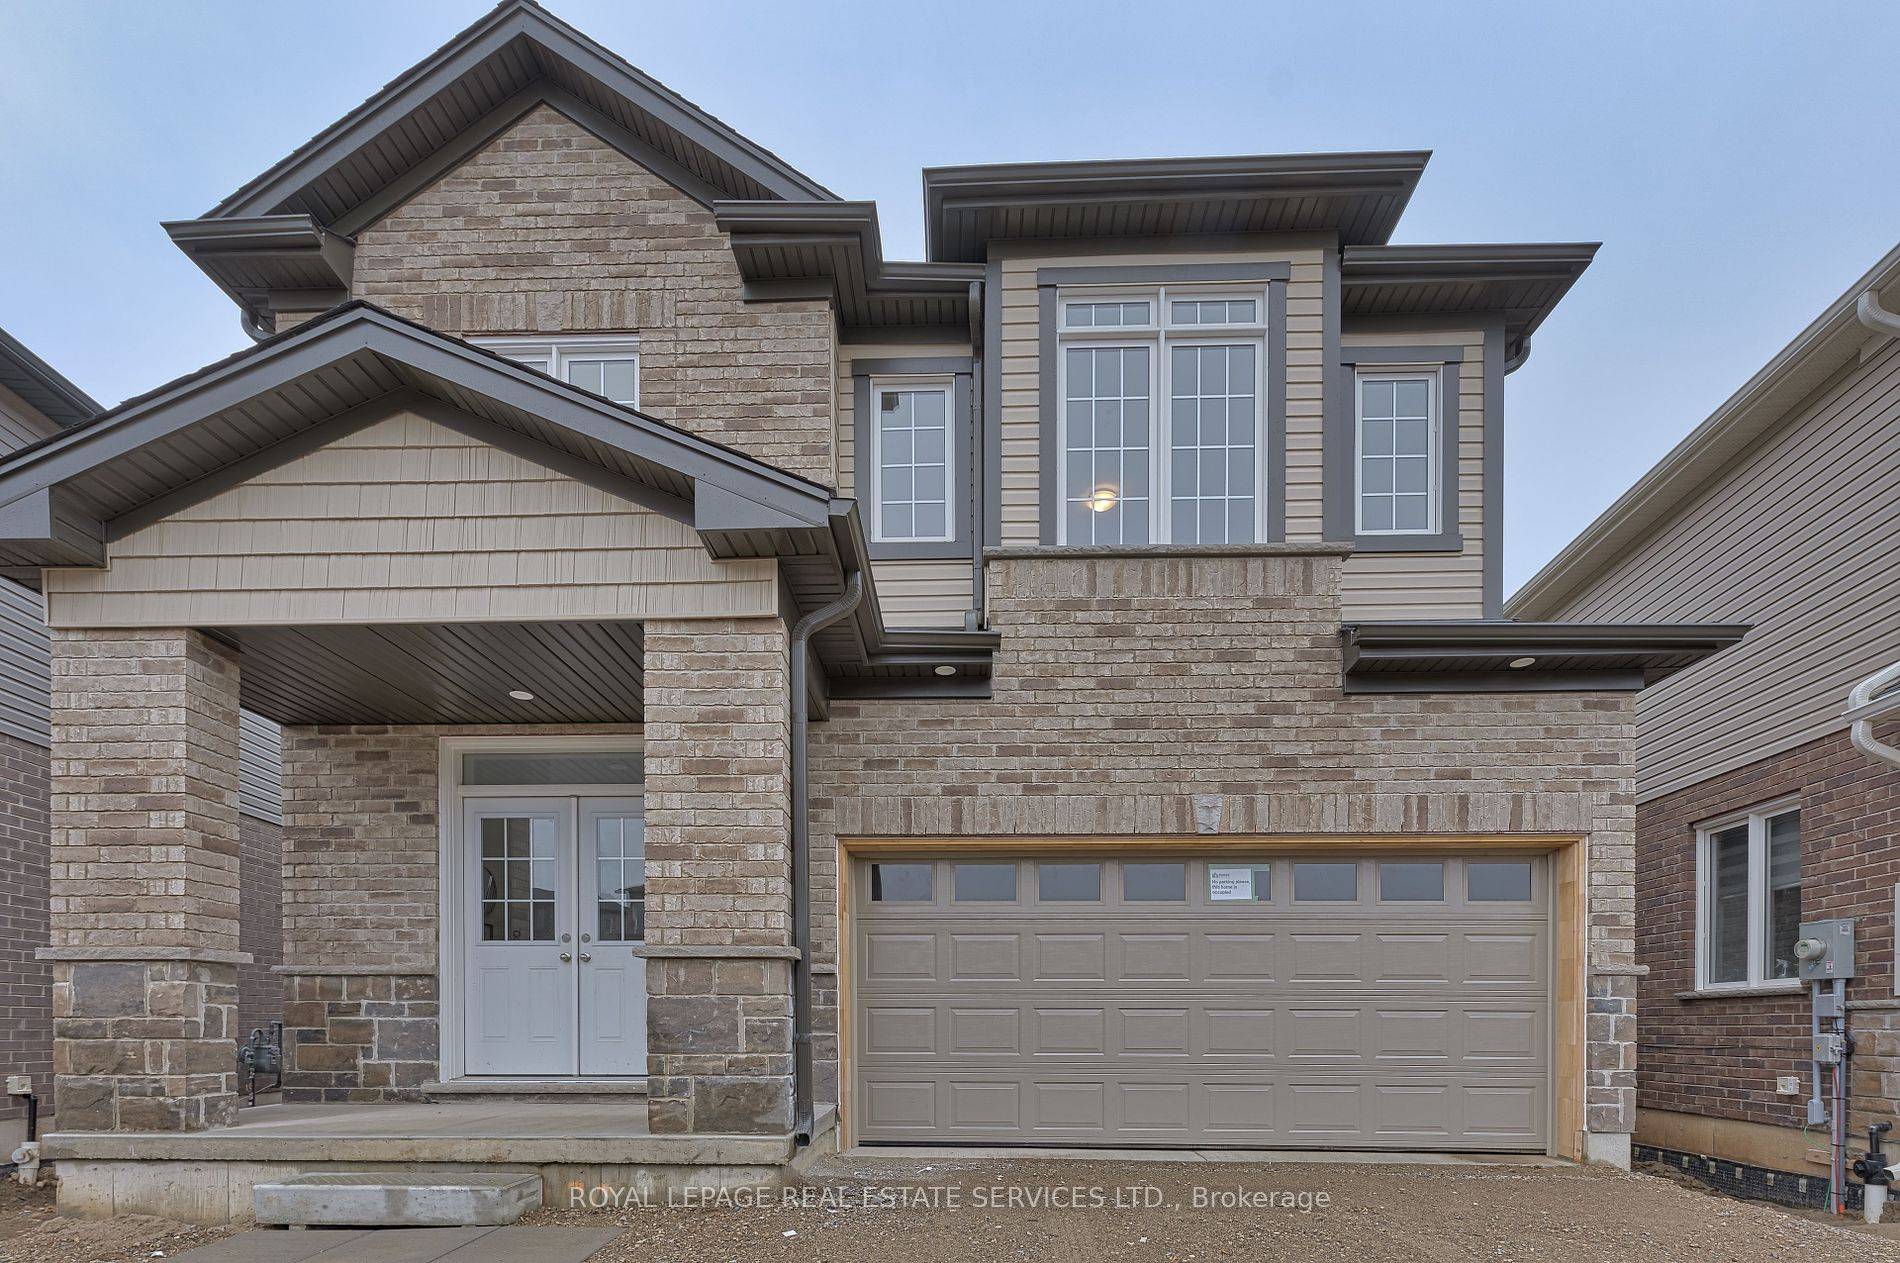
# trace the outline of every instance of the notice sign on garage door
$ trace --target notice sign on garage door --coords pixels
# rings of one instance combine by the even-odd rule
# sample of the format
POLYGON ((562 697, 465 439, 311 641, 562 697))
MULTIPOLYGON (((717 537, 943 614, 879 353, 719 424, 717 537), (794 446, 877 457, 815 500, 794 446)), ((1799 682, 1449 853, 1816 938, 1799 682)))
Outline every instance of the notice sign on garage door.
POLYGON ((1210 865, 1208 869, 1208 897, 1211 902, 1253 902, 1256 898, 1254 883, 1256 869, 1249 866, 1226 867, 1210 865))

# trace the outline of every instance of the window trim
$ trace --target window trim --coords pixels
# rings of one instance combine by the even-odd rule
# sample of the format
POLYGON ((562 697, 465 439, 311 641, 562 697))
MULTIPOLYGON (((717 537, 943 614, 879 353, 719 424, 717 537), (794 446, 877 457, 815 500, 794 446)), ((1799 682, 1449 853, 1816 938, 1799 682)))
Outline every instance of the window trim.
POLYGON ((956 541, 958 524, 955 510, 958 503, 957 453, 961 450, 955 405, 957 393, 954 377, 942 375, 915 376, 903 375, 875 375, 870 378, 869 395, 870 423, 870 505, 869 542, 879 544, 912 545, 948 544, 956 541), (884 531, 883 514, 884 510, 881 413, 880 403, 884 393, 938 392, 944 399, 945 433, 944 456, 945 480, 945 529, 942 535, 887 536, 884 531))
POLYGON ((1374 538, 1436 536, 1443 534, 1443 485, 1445 480, 1442 407, 1444 366, 1427 367, 1360 367, 1354 373, 1353 494, 1354 535, 1374 538), (1428 473, 1426 489, 1427 521, 1423 528, 1368 529, 1364 525, 1365 492, 1364 487, 1364 397, 1367 384, 1377 382, 1408 382, 1424 380, 1427 386, 1427 447, 1428 473))
POLYGON ((1696 826, 1694 925, 1693 929, 1694 983, 1696 994, 1756 994, 1801 990, 1800 979, 1767 978, 1768 847, 1770 821, 1783 815, 1801 812, 1799 795, 1782 798, 1705 821, 1696 826), (1713 848, 1715 835, 1745 824, 1748 830, 1746 978, 1736 982, 1711 981, 1712 946, 1713 848))
POLYGON ((1054 402, 1053 542, 1059 546, 1105 547, 1172 545, 1173 400, 1171 351, 1176 348, 1250 346, 1254 349, 1254 519, 1252 543, 1276 540, 1274 525, 1284 520, 1283 489, 1277 486, 1275 456, 1284 443, 1269 385, 1274 379, 1271 347, 1284 334, 1283 319, 1277 322, 1271 281, 1194 280, 1137 285, 1073 284, 1054 287, 1054 402), (1148 537, 1144 545, 1078 543, 1067 539, 1068 475, 1068 352, 1079 347, 1102 349, 1145 349, 1149 352, 1148 537), (1256 304, 1257 320, 1236 324, 1173 324, 1171 303, 1183 298, 1206 300, 1246 300, 1256 304), (1067 316, 1072 303, 1147 302, 1152 318, 1146 325, 1070 326, 1067 316))
POLYGON ((568 358, 603 359, 618 362, 631 362, 634 370, 634 398, 631 402, 615 401, 626 407, 638 408, 641 388, 641 370, 638 335, 630 333, 579 333, 554 335, 514 335, 495 337, 471 337, 469 343, 517 361, 523 355, 535 356, 546 355, 548 362, 546 374, 572 386, 564 371, 568 358))
MULTIPOLYGON (((1463 405, 1461 379, 1467 349, 1462 345, 1344 345, 1338 351, 1339 396, 1337 424, 1329 416, 1323 436, 1323 511, 1326 538, 1352 542, 1361 553, 1433 552, 1463 552, 1464 540, 1459 519, 1461 470, 1459 441, 1463 405), (1359 373, 1398 373, 1436 371, 1440 382, 1436 401, 1438 478, 1434 532, 1359 532, 1359 373)), ((1494 454, 1486 450, 1487 463, 1494 454)))

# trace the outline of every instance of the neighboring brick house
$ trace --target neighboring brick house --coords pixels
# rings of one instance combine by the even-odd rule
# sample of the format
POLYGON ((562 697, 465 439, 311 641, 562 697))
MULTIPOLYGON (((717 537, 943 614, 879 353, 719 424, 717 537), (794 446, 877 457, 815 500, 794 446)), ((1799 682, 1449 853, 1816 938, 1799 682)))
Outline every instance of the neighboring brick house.
POLYGON ((237 304, 258 343, 0 464, 0 564, 43 573, 53 632, 57 860, 52 933, 66 1116, 49 1143, 67 1208, 240 1218, 261 1175, 362 1163, 506 1164, 624 1184, 769 1178, 810 1142, 1506 1150, 1627 1164, 1634 1099, 1634 696, 1740 638, 1732 624, 1508 624, 1500 615, 1503 380, 1595 247, 1389 245, 1427 155, 1392 153, 941 168, 926 172, 929 260, 886 260, 871 204, 847 202, 524 0, 510 0, 207 214, 168 231, 237 304), (236 1116, 227 1066, 241 941, 233 861, 237 705, 283 724, 287 1098, 314 1114, 236 1116), (530 1098, 547 1113, 534 1128, 497 1136, 465 1099, 530 1098), (390 1131, 415 1100, 435 1101, 425 1136, 390 1131))
MULTIPOLYGON (((49 643, 36 572, 0 579, 0 1074, 30 1076, 44 1116, 50 1120, 54 1105, 52 968, 36 954, 49 943, 50 786, 49 781, 49 643)), ((281 981, 272 972, 280 951, 280 776, 276 726, 247 711, 242 718, 245 750, 241 804, 243 941, 254 962, 242 970, 238 1016, 240 1029, 266 1028, 280 1016, 281 981)), ((10 335, 0 329, 0 452, 10 453, 84 423, 102 411, 100 405, 10 335)), ((24 1133, 22 1102, 0 1100, 0 1145, 9 1153, 24 1133)))
MULTIPOLYGON (((1900 1116, 1900 978, 1894 970, 1894 915, 1900 892, 1900 769, 1852 745, 1845 716, 1850 688, 1900 657, 1900 346, 1889 310, 1900 306, 1900 248, 1887 255, 1513 597, 1506 611, 1520 618, 1689 619, 1719 611, 1755 626, 1742 646, 1644 693, 1638 704, 1638 959, 1648 969, 1640 990, 1637 1141, 1658 1149, 1717 1158, 1826 1181, 1824 1128, 1805 1128, 1811 1003, 1796 976, 1792 945, 1801 920, 1854 918, 1859 976, 1849 986, 1850 1027, 1858 1035, 1849 1083, 1852 1128, 1900 1116), (1781 1076, 1801 1076, 1799 1093, 1777 1091, 1781 1076)), ((1892 742, 1891 721, 1878 721, 1874 734, 1892 742)))

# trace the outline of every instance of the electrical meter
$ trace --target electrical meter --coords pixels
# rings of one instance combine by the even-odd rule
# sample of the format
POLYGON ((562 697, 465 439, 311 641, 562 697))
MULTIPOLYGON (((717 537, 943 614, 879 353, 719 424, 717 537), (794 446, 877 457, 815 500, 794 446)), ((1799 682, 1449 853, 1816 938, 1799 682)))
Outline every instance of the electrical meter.
POLYGON ((1801 922, 1794 950, 1800 978, 1804 981, 1825 981, 1855 978, 1853 923, 1851 917, 1801 922))

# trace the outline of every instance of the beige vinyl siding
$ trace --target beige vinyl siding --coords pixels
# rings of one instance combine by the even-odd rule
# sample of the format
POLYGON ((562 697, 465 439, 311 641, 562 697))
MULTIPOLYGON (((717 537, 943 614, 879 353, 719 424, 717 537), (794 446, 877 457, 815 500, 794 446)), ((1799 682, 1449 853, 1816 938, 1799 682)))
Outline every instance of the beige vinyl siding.
POLYGON ((1377 333, 1350 332, 1341 337, 1344 345, 1462 346, 1465 360, 1458 366, 1460 411, 1457 442, 1457 515, 1464 548, 1457 554, 1360 552, 1347 559, 1342 584, 1342 617, 1349 619, 1462 619, 1483 617, 1484 513, 1484 335, 1482 331, 1405 330, 1383 325, 1377 333))
POLYGON ((4 385, 0 385, 0 455, 6 454, 58 432, 62 428, 4 385))
POLYGON ((1639 796, 1647 800, 1838 731, 1847 691, 1854 683, 1900 657, 1900 344, 1890 343, 1831 380, 1682 505, 1675 514, 1550 617, 1591 621, 1697 621, 1750 623, 1754 629, 1740 645, 1642 694, 1639 700, 1639 796))
POLYGON ((412 414, 397 414, 114 541, 107 569, 47 571, 51 621, 59 627, 137 627, 692 617, 776 614, 777 572, 773 561, 714 562, 690 527, 412 414))
POLYGON ((1130 266, 1217 263, 1287 262, 1293 270, 1287 289, 1287 377, 1286 538, 1293 542, 1321 538, 1321 441, 1323 378, 1323 253, 1306 238, 1300 244, 1217 252, 1049 254, 1043 245, 1034 254, 1010 255, 1007 243, 992 247, 1000 257, 1002 278, 1000 356, 1002 474, 1001 493, 1001 543, 1007 547, 1040 543, 1040 338, 1037 268, 1055 266, 1130 266))
MULTIPOLYGON (((885 622, 890 627, 962 628, 973 605, 972 564, 970 560, 880 560, 872 563, 872 574, 885 622)), ((934 357, 968 357, 972 352, 967 344, 910 344, 849 344, 841 347, 837 382, 838 422, 836 437, 840 495, 860 499, 860 513, 868 529, 872 516, 868 485, 863 496, 856 489, 854 361, 934 357)), ((959 481, 969 475, 959 469, 959 481)))

